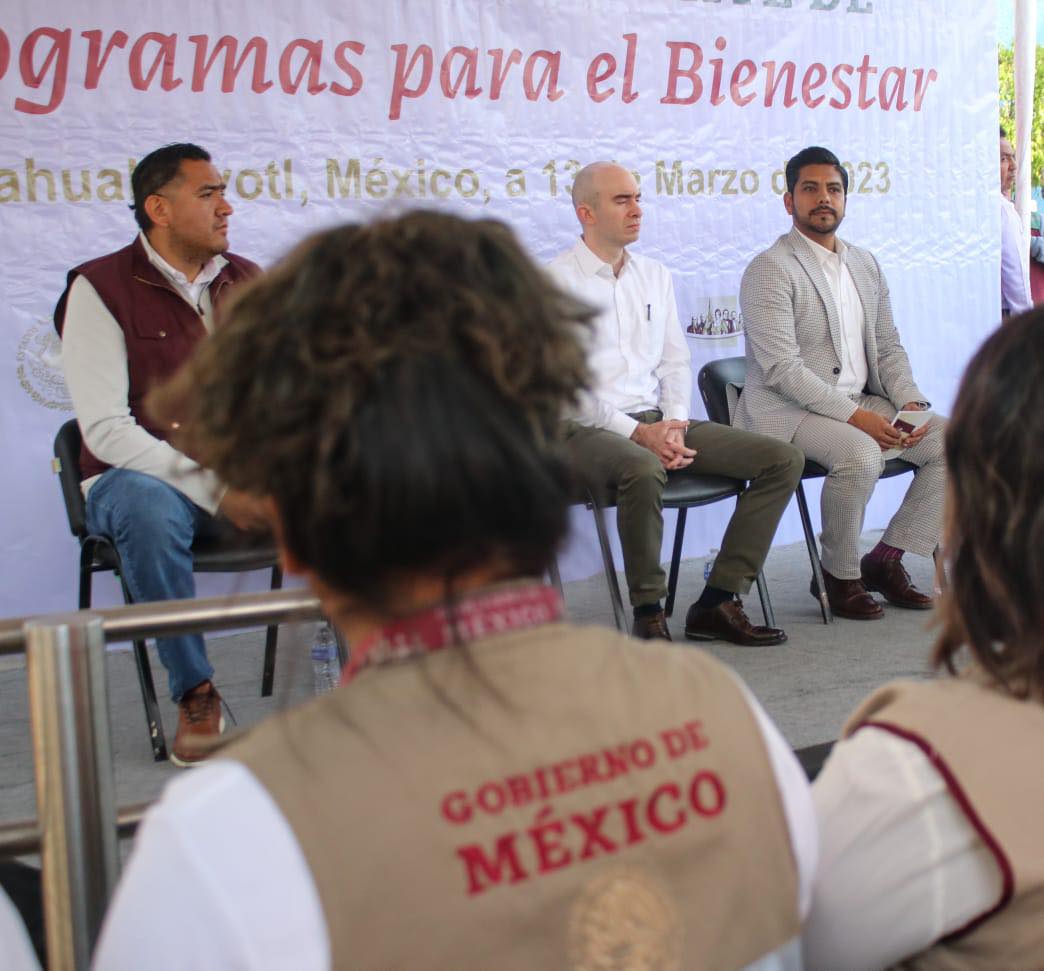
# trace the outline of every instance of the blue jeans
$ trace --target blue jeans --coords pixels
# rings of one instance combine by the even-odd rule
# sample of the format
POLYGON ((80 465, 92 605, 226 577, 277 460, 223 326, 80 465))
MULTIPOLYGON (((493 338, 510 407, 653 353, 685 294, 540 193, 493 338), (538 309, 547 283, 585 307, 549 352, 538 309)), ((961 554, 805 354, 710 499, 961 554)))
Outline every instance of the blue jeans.
MULTIPOLYGON (((177 489, 152 476, 131 470, 114 468, 106 471, 89 489, 86 506, 86 520, 89 531, 111 537, 121 558, 124 579, 134 602, 193 598, 195 594, 191 545, 197 534, 214 530, 214 519, 177 489)), ((213 669, 208 660, 203 637, 199 634, 156 639, 160 660, 168 672, 170 693, 176 703, 186 691, 212 678, 213 669)))

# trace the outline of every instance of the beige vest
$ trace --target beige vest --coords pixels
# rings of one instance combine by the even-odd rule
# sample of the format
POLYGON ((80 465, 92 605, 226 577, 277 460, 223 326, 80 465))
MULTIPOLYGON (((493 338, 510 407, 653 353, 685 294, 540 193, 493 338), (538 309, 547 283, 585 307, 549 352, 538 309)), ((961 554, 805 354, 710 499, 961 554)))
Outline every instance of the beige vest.
POLYGON ((798 934, 797 876, 781 801, 759 729, 732 676, 714 659, 690 648, 639 643, 605 630, 555 624, 478 641, 393 665, 364 669, 350 685, 266 723, 227 753, 243 762, 271 792, 302 847, 322 901, 335 968, 551 971, 555 969, 737 969, 784 945, 798 934))
POLYGON ((1003 893, 996 907, 902 966, 920 969, 1037 969, 1044 967, 1044 704, 1018 700, 964 677, 928 683, 893 683, 877 691, 855 712, 844 729, 847 736, 866 723, 884 728, 919 745, 945 780, 951 794, 996 859, 1003 878, 1003 893))

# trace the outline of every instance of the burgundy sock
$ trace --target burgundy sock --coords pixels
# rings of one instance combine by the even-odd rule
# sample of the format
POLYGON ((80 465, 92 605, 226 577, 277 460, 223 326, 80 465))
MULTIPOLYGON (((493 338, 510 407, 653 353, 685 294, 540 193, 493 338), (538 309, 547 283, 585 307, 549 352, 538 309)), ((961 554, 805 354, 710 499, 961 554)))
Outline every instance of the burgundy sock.
POLYGON ((884 562, 901 559, 904 552, 903 550, 889 545, 879 541, 867 556, 872 561, 884 562))

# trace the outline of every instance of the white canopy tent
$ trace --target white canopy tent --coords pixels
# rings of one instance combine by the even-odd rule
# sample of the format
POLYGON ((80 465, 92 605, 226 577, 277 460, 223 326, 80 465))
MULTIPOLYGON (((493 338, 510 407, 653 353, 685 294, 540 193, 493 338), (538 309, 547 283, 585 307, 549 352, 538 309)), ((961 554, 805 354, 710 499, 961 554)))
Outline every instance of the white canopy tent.
MULTIPOLYGON (((222 4, 103 0, 87 7, 60 0, 10 5, 0 26, 0 232, 6 245, 0 268, 0 436, 4 452, 0 546, 11 565, 0 585, 0 617, 63 610, 75 602, 77 552, 51 471, 51 441, 72 412, 51 314, 70 267, 129 243, 135 228, 127 207, 129 171, 145 151, 173 140, 194 140, 212 152, 230 187, 233 249, 267 266, 305 234, 340 220, 370 219, 389 208, 429 205, 507 222, 541 262, 572 245, 577 235, 568 186, 581 163, 614 158, 640 175, 646 209, 640 251, 670 267, 683 328, 710 308, 735 311, 740 279, 748 262, 790 226, 782 201, 784 161, 807 144, 826 144, 848 165, 852 188, 843 236, 873 251, 887 275, 892 305, 921 388, 945 414, 964 364, 999 318, 996 3, 970 0, 915 5, 898 0, 606 1, 596 5, 544 0, 447 0, 435 5, 326 0, 288 6, 273 0, 227 0, 222 4)), ((1020 78, 1019 150, 1029 155, 1034 3, 1019 0, 1020 78)), ((588 513, 580 511, 561 567, 566 578, 593 574, 601 565, 588 513)), ((707 361, 744 353, 743 333, 705 334, 686 330, 694 371, 707 361)), ((719 542, 727 510, 709 510, 687 526, 685 555, 701 555, 719 542)), ((867 528, 879 527, 894 512, 903 483, 884 482, 868 509, 867 528)), ((776 542, 794 542, 803 535, 795 513, 782 523, 776 542)), ((120 602, 117 585, 100 577, 96 603, 120 602)), ((1020 203, 1027 204, 1030 162, 1023 158, 1020 203)), ((704 413, 694 393, 692 415, 704 413)))

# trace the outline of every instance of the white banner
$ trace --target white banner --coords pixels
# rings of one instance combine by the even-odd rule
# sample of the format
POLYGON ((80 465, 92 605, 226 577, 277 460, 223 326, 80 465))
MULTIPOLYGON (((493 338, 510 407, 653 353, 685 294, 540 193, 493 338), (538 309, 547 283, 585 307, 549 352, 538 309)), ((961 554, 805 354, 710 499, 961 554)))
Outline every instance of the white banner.
MULTIPOLYGON (((49 464, 54 431, 71 413, 50 316, 68 268, 130 241, 129 175, 136 159, 167 141, 195 141, 209 150, 230 184, 232 249, 265 264, 319 226, 411 205, 435 205, 508 221, 541 261, 572 245, 577 228, 569 201, 570 178, 585 162, 614 158, 639 176, 646 216, 638 249, 671 267, 696 370, 710 357, 743 354, 738 284, 748 260, 790 227, 781 202, 784 160, 808 144, 824 144, 842 158, 852 175, 848 213, 841 235, 874 251, 888 276, 897 321, 921 386, 945 412, 966 358, 999 317, 995 10, 972 0, 930 4, 883 0, 682 0, 543 2, 341 3, 275 4, 267 0, 167 3, 100 0, 90 6, 42 0, 0 13, 0 220, 5 248, 0 270, 0 408, 7 471, 0 534, 7 569, 0 595, 3 617, 74 607, 76 551, 49 464)), ((699 553, 718 543, 726 508, 691 517, 686 552, 699 553)), ((562 563, 567 576, 594 572, 596 550, 583 529, 562 563)), ((906 482, 881 485, 866 525, 883 525, 906 482)), ((782 525, 778 542, 800 536, 796 514, 782 525)))

